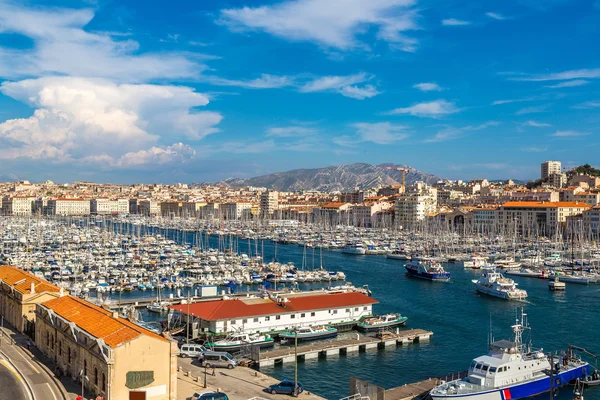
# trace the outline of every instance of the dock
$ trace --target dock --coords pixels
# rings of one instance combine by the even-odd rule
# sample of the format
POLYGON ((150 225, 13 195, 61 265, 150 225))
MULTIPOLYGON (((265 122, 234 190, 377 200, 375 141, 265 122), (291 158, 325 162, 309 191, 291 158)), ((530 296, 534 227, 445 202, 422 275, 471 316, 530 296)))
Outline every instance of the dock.
POLYGON ((260 351, 253 361, 259 366, 271 366, 277 363, 286 363, 295 362, 296 358, 306 360, 319 358, 321 356, 326 357, 355 352, 366 351, 370 349, 375 349, 408 344, 420 341, 428 341, 433 334, 433 332, 421 329, 411 329, 388 334, 381 338, 357 335, 357 337, 326 342, 315 342, 297 346, 297 351, 291 346, 274 350, 260 351))

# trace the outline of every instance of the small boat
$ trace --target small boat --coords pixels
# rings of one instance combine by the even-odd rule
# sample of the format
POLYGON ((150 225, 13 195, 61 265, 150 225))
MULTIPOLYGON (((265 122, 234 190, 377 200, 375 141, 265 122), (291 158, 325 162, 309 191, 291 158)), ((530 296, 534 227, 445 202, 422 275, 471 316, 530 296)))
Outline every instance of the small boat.
POLYGON ((473 256, 468 260, 463 261, 463 268, 468 269, 478 269, 488 264, 486 259, 485 257, 477 256, 473 256))
POLYGON ((405 266, 406 269, 409 276, 411 276, 432 281, 438 281, 447 282, 450 278, 450 274, 442 266, 439 262, 430 259, 413 257, 410 263, 405 266))
POLYGON ((347 243, 342 250, 342 253, 346 254, 357 255, 364 255, 366 254, 366 250, 361 243, 347 243))
POLYGON ((525 277, 542 278, 546 276, 545 275, 543 271, 536 271, 526 268, 522 268, 518 270, 509 270, 504 273, 507 275, 509 275, 525 277))
POLYGON ((394 328, 405 324, 408 318, 399 314, 387 314, 385 315, 368 318, 357 324, 357 329, 361 331, 366 332, 376 331, 381 329, 385 329, 394 328))
POLYGON ((553 278, 550 279, 548 285, 550 290, 557 291, 564 291, 566 288, 566 284, 560 280, 559 275, 555 274, 553 278))
POLYGON ((581 382, 583 385, 588 386, 600 386, 600 376, 596 371, 594 374, 586 376, 581 382))
POLYGON ((405 251, 396 249, 391 252, 386 253, 386 258, 390 259, 401 260, 409 260, 412 258, 405 251))
POLYGON ((169 303, 164 301, 153 301, 153 302, 147 305, 146 308, 149 312, 160 313, 164 312, 168 310, 169 303))
POLYGON ((337 328, 324 326, 312 326, 310 327, 303 327, 299 328, 295 331, 291 330, 285 331, 279 334, 279 338, 291 341, 295 341, 297 336, 297 341, 308 341, 324 339, 331 338, 337 336, 338 332, 337 328))
POLYGON ((506 278, 500 273, 492 269, 487 271, 477 280, 472 280, 476 287, 476 290, 481 293, 500 298, 510 300, 522 300, 527 298, 527 292, 524 290, 516 288, 517 284, 510 278, 506 278))
POLYGON ((206 348, 211 348, 216 351, 235 351, 240 350, 243 346, 253 345, 263 348, 274 347, 274 339, 268 335, 238 333, 236 334, 231 334, 224 339, 205 343, 206 348))

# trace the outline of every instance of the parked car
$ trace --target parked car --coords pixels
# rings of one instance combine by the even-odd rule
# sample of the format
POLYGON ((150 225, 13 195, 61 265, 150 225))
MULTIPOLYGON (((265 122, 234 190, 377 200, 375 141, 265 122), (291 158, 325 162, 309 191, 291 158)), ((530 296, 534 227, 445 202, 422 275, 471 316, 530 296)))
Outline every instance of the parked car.
POLYGON ((226 368, 231 369, 235 368, 238 364, 236 359, 232 355, 227 352, 211 351, 207 351, 198 357, 199 362, 204 366, 208 368, 214 367, 219 368, 226 368))
POLYGON ((268 391, 272 394, 284 394, 297 395, 303 392, 302 386, 298 381, 297 386, 297 393, 294 393, 294 380, 285 379, 284 380, 276 384, 269 386, 268 391))
POLYGON ((207 350, 204 346, 197 344, 183 344, 180 349, 179 352, 180 357, 197 357, 205 353, 207 350))
POLYGON ((224 393, 220 392, 214 392, 210 390, 201 390, 203 391, 198 391, 193 394, 192 399, 193 400, 229 400, 228 396, 224 393))

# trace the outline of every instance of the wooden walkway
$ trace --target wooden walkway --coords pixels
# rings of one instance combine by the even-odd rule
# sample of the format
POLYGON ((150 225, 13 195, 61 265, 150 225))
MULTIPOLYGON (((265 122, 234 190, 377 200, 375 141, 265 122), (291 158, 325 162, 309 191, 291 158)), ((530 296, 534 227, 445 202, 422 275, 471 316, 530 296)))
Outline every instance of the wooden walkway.
MULTIPOLYGON (((383 347, 401 344, 406 344, 421 340, 429 340, 433 332, 420 329, 410 329, 388 334, 383 338, 379 338, 359 335, 355 338, 319 342, 319 341, 312 342, 308 344, 298 345, 297 350, 298 358, 306 359, 314 359, 320 356, 330 356, 368 350, 383 347)), ((274 350, 261 351, 258 357, 254 361, 260 366, 269 366, 279 362, 283 363, 295 361, 295 352, 293 346, 287 346, 274 350)))
POLYGON ((447 382, 455 379, 459 379, 467 376, 468 371, 458 373, 439 378, 431 378, 422 381, 409 384, 386 390, 385 393, 385 400, 411 400, 417 398, 425 398, 434 387, 440 384, 442 380, 447 382))

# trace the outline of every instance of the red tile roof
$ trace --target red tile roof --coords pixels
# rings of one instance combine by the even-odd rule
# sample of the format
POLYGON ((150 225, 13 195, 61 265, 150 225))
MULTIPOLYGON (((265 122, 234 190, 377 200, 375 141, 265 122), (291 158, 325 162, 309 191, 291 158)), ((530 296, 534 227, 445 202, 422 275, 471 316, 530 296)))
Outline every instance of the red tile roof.
POLYGON ((375 299, 358 292, 348 292, 344 293, 307 295, 288 297, 288 301, 279 305, 274 301, 270 299, 232 299, 203 302, 187 305, 181 305, 170 307, 187 315, 188 309, 190 314, 205 320, 217 320, 259 316, 318 310, 360 306, 378 303, 375 299))
POLYGON ((141 335, 151 336, 160 340, 167 341, 167 339, 135 324, 122 317, 116 318, 108 311, 84 300, 70 296, 64 296, 59 298, 48 301, 42 304, 70 322, 74 322, 77 326, 87 332, 94 337, 103 339, 107 345, 113 348, 137 338, 141 335))
POLYGON ((582 202, 532 202, 526 201, 524 202, 508 202, 503 204, 502 207, 506 208, 507 207, 536 208, 589 208, 590 206, 582 202))
POLYGON ((32 274, 12 266, 0 266, 0 280, 15 288, 18 291, 24 294, 31 294, 31 285, 33 282, 35 293, 51 292, 58 293, 62 289, 32 274))

